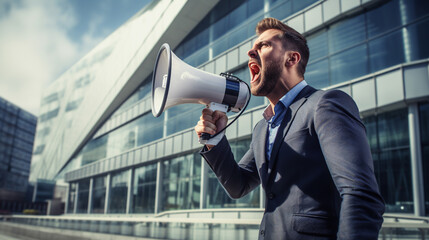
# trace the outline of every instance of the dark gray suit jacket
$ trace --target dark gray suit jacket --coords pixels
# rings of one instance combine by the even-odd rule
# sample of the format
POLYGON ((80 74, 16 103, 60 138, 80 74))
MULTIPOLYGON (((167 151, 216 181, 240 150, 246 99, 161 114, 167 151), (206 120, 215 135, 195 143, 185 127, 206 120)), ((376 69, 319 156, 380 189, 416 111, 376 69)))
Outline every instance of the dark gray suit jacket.
POLYGON ((364 125, 360 120, 358 108, 350 96, 339 90, 318 91, 308 85, 300 93, 287 110, 273 147, 271 159, 268 163, 265 154, 267 123, 264 119, 257 123, 254 129, 250 148, 237 165, 225 136, 210 152, 203 148, 201 153, 224 187, 232 198, 239 198, 245 195, 261 184, 266 194, 266 207, 260 227, 259 239, 357 239, 361 240, 376 239, 383 220, 384 202, 379 193, 373 169, 373 163, 364 125))

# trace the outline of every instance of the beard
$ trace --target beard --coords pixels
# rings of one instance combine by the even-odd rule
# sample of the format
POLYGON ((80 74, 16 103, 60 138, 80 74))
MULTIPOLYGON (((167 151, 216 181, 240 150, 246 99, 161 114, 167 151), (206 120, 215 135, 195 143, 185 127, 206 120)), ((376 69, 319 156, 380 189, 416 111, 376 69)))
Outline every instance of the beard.
POLYGON ((274 88, 275 87, 277 82, 281 75, 282 67, 281 61, 269 60, 271 61, 267 61, 262 71, 258 85, 252 87, 251 90, 252 95, 257 96, 265 96, 269 94, 274 88))

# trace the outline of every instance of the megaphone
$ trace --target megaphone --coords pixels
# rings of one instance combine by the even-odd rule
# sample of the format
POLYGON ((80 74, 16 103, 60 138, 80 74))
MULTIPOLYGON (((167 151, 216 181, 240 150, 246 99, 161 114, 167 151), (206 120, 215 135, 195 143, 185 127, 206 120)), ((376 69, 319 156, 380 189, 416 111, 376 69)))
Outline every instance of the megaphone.
POLYGON ((197 69, 185 63, 174 54, 167 43, 161 46, 159 51, 153 73, 152 84, 152 112, 155 117, 159 117, 163 111, 180 104, 191 103, 202 104, 208 106, 212 103, 217 103, 225 105, 232 111, 237 112, 241 110, 245 105, 250 95, 247 86, 244 82, 233 76, 227 74, 217 75, 197 69))
POLYGON ((155 117, 159 117, 164 111, 176 105, 190 103, 202 104, 210 107, 214 110, 221 110, 225 112, 229 111, 238 112, 245 108, 250 98, 250 91, 248 85, 240 79, 229 74, 225 74, 217 75, 197 69, 187 64, 177 57, 171 50, 168 44, 164 42, 159 51, 154 68, 152 80, 152 113, 155 117))

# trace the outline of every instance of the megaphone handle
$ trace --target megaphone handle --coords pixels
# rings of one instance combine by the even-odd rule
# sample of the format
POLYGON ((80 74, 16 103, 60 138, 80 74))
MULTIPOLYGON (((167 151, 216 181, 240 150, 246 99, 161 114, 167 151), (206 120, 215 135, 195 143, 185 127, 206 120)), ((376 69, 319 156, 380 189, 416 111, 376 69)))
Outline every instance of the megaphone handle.
MULTIPOLYGON (((206 133, 202 133, 201 137, 199 138, 199 142, 202 144, 207 144, 216 145, 219 141, 223 136, 222 134, 218 134, 217 136, 213 137, 210 134, 206 133), (212 144, 215 143, 216 143, 216 144, 212 144)), ((215 110, 221 111, 226 113, 228 110, 228 106, 223 104, 211 102, 208 107, 213 111, 217 111, 215 110)))

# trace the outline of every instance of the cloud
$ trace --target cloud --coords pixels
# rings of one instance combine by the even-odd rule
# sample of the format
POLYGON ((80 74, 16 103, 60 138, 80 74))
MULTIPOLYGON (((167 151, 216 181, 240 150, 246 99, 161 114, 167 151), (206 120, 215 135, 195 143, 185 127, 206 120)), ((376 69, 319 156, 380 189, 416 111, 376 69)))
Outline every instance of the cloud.
POLYGON ((42 89, 57 78, 72 65, 100 39, 93 36, 89 33, 84 36, 81 43, 73 41, 67 33, 77 22, 73 9, 67 1, 34 1, 30 0, 16 1, 9 1, 1 0, 0 7, 0 96, 33 114, 38 115, 42 89))

